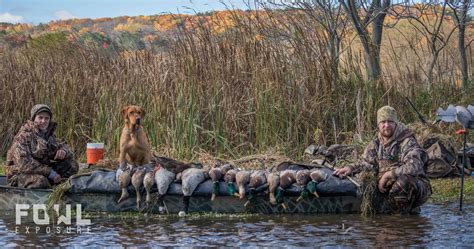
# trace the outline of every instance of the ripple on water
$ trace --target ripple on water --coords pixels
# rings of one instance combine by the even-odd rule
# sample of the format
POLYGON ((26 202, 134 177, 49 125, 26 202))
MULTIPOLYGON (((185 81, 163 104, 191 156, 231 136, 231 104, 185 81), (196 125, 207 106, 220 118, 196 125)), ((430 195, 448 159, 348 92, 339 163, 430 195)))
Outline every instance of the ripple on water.
POLYGON ((358 215, 261 215, 248 217, 231 216, 207 217, 192 216, 184 218, 149 215, 145 217, 123 218, 92 218, 91 234, 47 234, 43 233, 35 234, 15 233, 15 220, 14 215, 2 215, 0 219, 0 245, 15 246, 34 246, 39 245, 48 247, 73 245, 118 246, 230 246, 285 246, 308 247, 319 246, 366 247, 371 246, 384 247, 388 246, 401 247, 413 246, 438 247, 446 246, 451 247, 472 245, 474 241, 471 230, 474 225, 474 220, 471 214, 474 210, 474 205, 466 205, 464 213, 459 213, 455 204, 446 206, 429 204, 425 205, 420 215, 414 216, 380 215, 373 218, 363 218, 358 215))

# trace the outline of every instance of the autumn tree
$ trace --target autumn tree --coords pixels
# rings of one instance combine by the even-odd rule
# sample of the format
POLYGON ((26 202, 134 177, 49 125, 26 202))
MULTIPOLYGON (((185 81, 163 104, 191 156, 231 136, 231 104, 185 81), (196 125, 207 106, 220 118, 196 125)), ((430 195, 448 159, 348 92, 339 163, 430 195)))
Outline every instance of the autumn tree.
POLYGON ((353 27, 359 38, 363 48, 367 75, 368 80, 379 80, 381 76, 380 53, 380 48, 384 26, 384 20, 388 11, 393 4, 390 0, 375 0, 371 1, 357 0, 339 0, 339 2, 345 11, 351 21, 353 27))
POLYGON ((337 79, 339 74, 339 65, 341 50, 341 43, 346 33, 346 29, 348 21, 345 17, 342 9, 342 5, 339 4, 339 0, 307 0, 303 1, 295 1, 291 3, 287 1, 280 1, 278 5, 283 6, 288 9, 301 11, 305 13, 312 21, 316 25, 324 30, 324 38, 328 49, 332 73, 334 83, 337 79))
POLYGON ((438 64, 438 59, 442 51, 448 44, 450 39, 456 28, 454 25, 450 25, 446 18, 447 16, 447 1, 440 2, 437 0, 430 0, 426 1, 422 1, 407 2, 407 5, 403 8, 395 9, 390 13, 393 13, 397 19, 407 19, 413 28, 417 33, 422 35, 427 43, 430 53, 430 55, 425 72, 427 79, 428 87, 432 86, 434 78, 434 73, 435 69, 438 64))
POLYGON ((466 28, 469 19, 468 12, 473 8, 474 4, 472 0, 449 0, 448 4, 453 13, 454 19, 457 25, 458 31, 458 49, 461 62, 462 86, 465 90, 468 86, 469 80, 469 70, 468 66, 469 66, 467 59, 467 49, 473 41, 473 39, 466 44, 465 40, 466 28))

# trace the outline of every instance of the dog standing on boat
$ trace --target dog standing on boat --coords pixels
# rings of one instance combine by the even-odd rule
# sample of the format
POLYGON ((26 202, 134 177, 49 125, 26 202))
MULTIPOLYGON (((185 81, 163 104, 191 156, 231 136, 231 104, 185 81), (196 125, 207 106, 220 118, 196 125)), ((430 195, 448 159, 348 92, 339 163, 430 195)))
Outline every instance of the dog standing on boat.
POLYGON ((132 172, 126 174, 121 173, 127 169, 127 163, 130 167, 128 170, 132 171, 134 167, 140 166, 149 163, 151 160, 151 148, 147 137, 142 125, 142 121, 145 116, 145 111, 140 107, 131 105, 129 106, 123 107, 120 113, 124 120, 124 127, 121 134, 120 141, 120 151, 119 160, 120 166, 117 172, 117 179, 122 190, 122 194, 118 202, 119 203, 129 197, 127 190, 130 180, 132 172))
POLYGON ((127 162, 133 166, 138 166, 146 164, 150 162, 151 158, 151 154, 150 145, 148 139, 144 130, 141 124, 144 117, 146 113, 141 107, 131 105, 124 107, 121 111, 121 115, 124 119, 124 127, 121 134, 120 141, 120 151, 119 162, 121 166, 125 165, 127 162))

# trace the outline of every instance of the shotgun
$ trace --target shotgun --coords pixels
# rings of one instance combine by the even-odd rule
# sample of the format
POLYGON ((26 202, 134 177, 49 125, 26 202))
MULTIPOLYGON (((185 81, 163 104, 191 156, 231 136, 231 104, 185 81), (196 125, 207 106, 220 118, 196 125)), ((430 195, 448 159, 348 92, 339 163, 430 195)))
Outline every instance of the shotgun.
POLYGON ((410 100, 408 97, 405 97, 408 102, 410 105, 414 110, 417 114, 418 117, 422 123, 426 125, 427 123, 422 114, 421 114, 410 100))

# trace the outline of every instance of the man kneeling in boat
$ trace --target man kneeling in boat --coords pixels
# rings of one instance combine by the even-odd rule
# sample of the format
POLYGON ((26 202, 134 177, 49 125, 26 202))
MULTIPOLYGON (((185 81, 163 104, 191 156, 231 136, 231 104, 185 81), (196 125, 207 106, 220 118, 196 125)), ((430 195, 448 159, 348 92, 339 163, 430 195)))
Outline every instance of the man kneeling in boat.
POLYGON ((77 173, 78 169, 78 163, 74 161, 72 152, 66 144, 59 141, 54 134, 57 124, 52 121, 52 112, 49 106, 42 104, 38 104, 31 109, 30 118, 20 129, 16 135, 10 148, 7 154, 7 181, 10 186, 26 188, 49 188, 53 185, 58 184, 65 178, 77 173))
POLYGON ((431 193, 431 188, 429 180, 426 176, 423 167, 426 158, 426 154, 420 147, 417 142, 413 132, 407 128, 404 124, 398 121, 395 109, 389 106, 384 106, 377 111, 378 133, 374 138, 367 146, 364 152, 363 161, 335 170, 334 174, 341 177, 356 173, 363 171, 372 171, 377 174, 378 184, 378 191, 376 195, 378 201, 375 204, 376 211, 384 213, 404 213, 417 212, 422 204, 426 202, 431 193))

